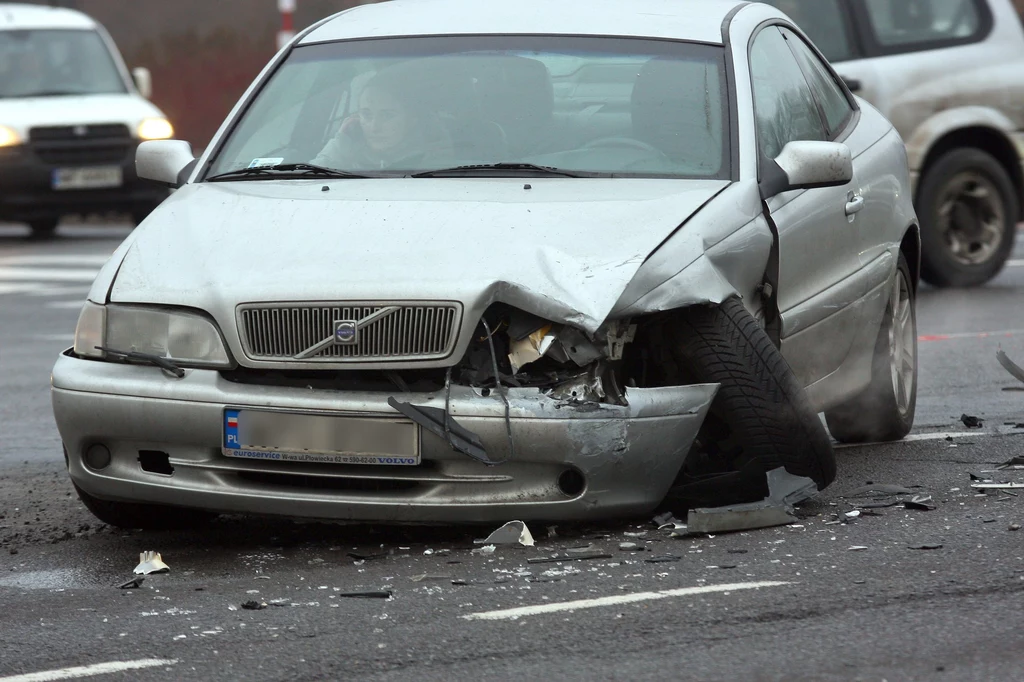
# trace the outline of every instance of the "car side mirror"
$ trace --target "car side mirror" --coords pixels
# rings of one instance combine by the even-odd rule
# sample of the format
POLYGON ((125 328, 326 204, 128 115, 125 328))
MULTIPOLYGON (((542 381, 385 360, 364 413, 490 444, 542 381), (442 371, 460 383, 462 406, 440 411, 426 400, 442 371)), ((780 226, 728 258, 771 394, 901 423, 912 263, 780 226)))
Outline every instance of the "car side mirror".
POLYGON ((770 163, 762 181, 762 193, 766 198, 786 191, 841 186, 850 182, 853 178, 852 153, 848 146, 842 143, 814 141, 794 141, 786 144, 780 154, 770 163))
POLYGON ((189 173, 196 163, 190 143, 179 140, 156 140, 141 142, 136 153, 136 171, 139 178, 153 181, 174 188, 180 187, 187 181, 189 173))
POLYGON ((141 96, 148 100, 152 97, 152 78, 151 73, 148 68, 142 67, 137 67, 132 70, 132 77, 135 85, 141 96))

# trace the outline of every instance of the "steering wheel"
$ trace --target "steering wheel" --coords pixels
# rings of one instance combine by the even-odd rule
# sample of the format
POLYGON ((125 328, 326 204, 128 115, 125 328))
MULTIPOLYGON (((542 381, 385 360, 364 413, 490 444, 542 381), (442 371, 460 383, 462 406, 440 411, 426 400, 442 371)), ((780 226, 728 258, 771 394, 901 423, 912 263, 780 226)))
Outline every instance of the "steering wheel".
POLYGON ((629 148, 641 150, 661 155, 664 155, 659 149, 647 143, 637 139, 628 137, 615 136, 595 139, 583 145, 582 149, 613 148, 629 148))

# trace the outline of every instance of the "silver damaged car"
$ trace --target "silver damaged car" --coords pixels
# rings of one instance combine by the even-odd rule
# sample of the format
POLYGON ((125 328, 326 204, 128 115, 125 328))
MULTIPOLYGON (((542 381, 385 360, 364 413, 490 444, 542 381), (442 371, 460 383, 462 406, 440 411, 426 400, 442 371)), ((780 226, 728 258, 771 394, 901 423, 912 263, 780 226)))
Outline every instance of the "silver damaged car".
POLYGON ((799 29, 772 6, 728 0, 532 0, 511 4, 450 0, 397 0, 344 11, 300 33, 260 74, 198 160, 184 141, 145 142, 136 155, 139 176, 176 188, 171 197, 125 240, 98 275, 79 318, 74 346, 59 357, 52 371, 52 403, 72 480, 85 505, 107 524, 135 527, 196 524, 216 513, 252 513, 323 519, 428 522, 587 519, 648 513, 669 499, 703 504, 764 498, 765 474, 781 467, 823 489, 837 476, 831 438, 847 442, 902 438, 913 424, 917 379, 915 302, 921 243, 903 142, 885 117, 851 92, 799 29))

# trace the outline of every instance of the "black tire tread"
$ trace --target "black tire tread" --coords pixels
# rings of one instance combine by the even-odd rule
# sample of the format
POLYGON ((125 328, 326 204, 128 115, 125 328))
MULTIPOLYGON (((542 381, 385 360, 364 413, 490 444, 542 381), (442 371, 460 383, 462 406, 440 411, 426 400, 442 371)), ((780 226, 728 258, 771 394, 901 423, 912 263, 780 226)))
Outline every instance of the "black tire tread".
POLYGON ((722 416, 743 447, 744 453, 759 460, 767 470, 783 466, 792 474, 810 477, 822 489, 836 478, 836 463, 831 441, 805 393, 785 359, 759 324, 735 296, 716 306, 693 306, 681 316, 675 328, 675 342, 672 346, 676 361, 690 371, 698 381, 722 384, 712 408, 722 416))

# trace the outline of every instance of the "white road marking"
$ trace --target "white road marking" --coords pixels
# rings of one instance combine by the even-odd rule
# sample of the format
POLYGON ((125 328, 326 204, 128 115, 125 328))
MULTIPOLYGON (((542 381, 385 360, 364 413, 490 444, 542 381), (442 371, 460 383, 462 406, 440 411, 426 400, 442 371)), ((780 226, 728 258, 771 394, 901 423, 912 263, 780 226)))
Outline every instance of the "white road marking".
POLYGON ((11 266, 50 266, 55 265, 102 266, 110 258, 110 254, 82 254, 72 255, 32 255, 0 257, 0 267, 11 266))
POLYGON ((1024 259, 1011 259, 1006 262, 1006 267, 1019 267, 1024 266, 1024 259))
POLYGON ((98 269, 70 268, 42 268, 20 267, 0 267, 0 281, 59 281, 64 282, 71 281, 92 282, 98 273, 98 269))
POLYGON ((898 441, 890 441, 863 443, 834 444, 835 449, 851 448, 924 441, 943 440, 950 438, 976 438, 999 435, 1024 435, 1024 430, 992 432, 983 430, 970 431, 942 432, 911 434, 898 441))
POLYGON ((63 680, 102 675, 154 667, 169 666, 179 663, 177 659, 142 659, 133 661, 119 661, 83 666, 5 677, 0 678, 0 682, 48 682, 56 680, 63 680))
POLYGON ((498 620, 515 619, 526 616, 593 608, 692 595, 755 589, 788 585, 792 583, 786 582, 763 581, 694 587, 652 592, 645 592, 566 602, 545 604, 463 615, 462 618, 469 620, 498 620))

